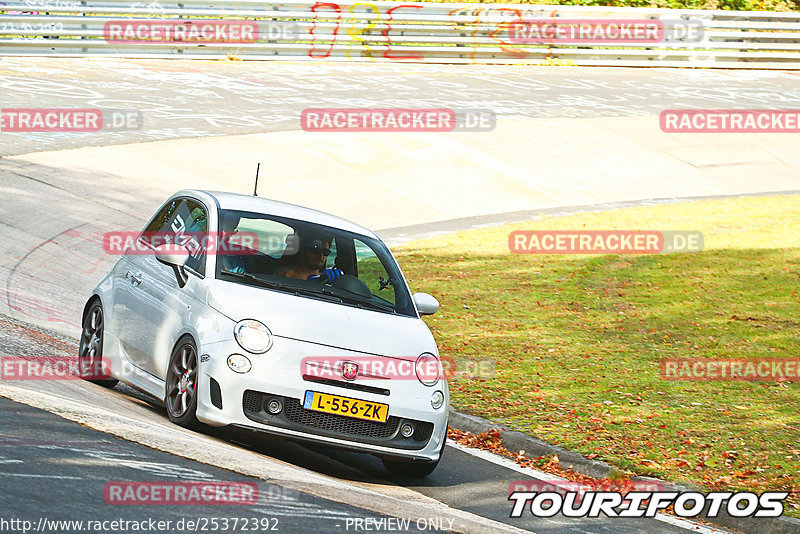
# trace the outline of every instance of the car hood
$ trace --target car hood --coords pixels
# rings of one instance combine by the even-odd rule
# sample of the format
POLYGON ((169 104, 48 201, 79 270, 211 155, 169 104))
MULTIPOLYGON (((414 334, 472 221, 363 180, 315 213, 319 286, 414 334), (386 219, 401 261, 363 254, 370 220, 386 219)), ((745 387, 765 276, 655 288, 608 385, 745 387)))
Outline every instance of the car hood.
POLYGON ((214 280, 209 284, 208 305, 233 320, 256 319, 267 325, 275 336, 287 338, 359 352, 384 356, 407 358, 415 358, 423 352, 438 353, 434 339, 426 324, 418 318, 391 314, 349 306, 252 286, 219 280, 214 280))

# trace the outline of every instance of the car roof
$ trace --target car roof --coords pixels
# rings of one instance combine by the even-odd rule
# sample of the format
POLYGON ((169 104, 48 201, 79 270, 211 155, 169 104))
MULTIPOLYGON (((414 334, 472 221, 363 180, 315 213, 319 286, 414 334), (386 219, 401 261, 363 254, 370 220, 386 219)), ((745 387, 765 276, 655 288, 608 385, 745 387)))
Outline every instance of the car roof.
POLYGON ((335 228, 379 239, 375 233, 367 228, 345 219, 314 209, 293 204, 277 201, 262 197, 226 192, 199 190, 183 190, 173 196, 193 196, 202 198, 205 194, 215 199, 220 208, 225 209, 260 213, 295 219, 335 228))

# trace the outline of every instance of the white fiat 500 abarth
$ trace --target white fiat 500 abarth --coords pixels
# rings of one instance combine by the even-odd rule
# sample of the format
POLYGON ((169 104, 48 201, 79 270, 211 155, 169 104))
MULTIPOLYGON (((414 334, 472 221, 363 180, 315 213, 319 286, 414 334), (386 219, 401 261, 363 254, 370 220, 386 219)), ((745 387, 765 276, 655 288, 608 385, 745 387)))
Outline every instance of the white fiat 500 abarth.
POLYGON ((449 392, 434 337, 419 316, 435 313, 439 305, 434 297, 423 293, 412 294, 391 252, 375 233, 351 222, 315 210, 251 196, 184 189, 167 200, 142 231, 125 240, 120 259, 99 284, 84 307, 79 355, 82 365, 106 370, 89 378, 108 387, 120 381, 164 401, 169 419, 182 426, 237 426, 288 438, 374 454, 396 475, 426 476, 438 465, 446 439, 449 392))

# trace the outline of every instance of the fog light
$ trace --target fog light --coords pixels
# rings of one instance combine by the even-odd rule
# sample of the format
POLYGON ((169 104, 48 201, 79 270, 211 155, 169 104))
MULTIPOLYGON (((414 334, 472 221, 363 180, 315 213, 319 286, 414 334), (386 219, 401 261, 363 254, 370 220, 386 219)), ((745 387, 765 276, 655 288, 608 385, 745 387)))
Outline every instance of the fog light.
POLYGON ((444 396, 441 391, 437 391, 432 394, 431 401, 431 406, 435 409, 440 409, 444 402, 444 396))
POLYGON ((412 425, 407 423, 404 423, 401 427, 401 431, 400 429, 401 435, 405 438, 409 438, 414 433, 414 429, 412 425))
POLYGON ((282 404, 280 400, 276 399, 270 399, 267 405, 267 409, 270 413, 274 415, 280 413, 282 410, 282 404))
POLYGON ((227 363, 230 369, 238 373, 243 374, 249 372, 252 368, 250 360, 246 357, 242 355, 238 354, 231 354, 227 359, 227 363))

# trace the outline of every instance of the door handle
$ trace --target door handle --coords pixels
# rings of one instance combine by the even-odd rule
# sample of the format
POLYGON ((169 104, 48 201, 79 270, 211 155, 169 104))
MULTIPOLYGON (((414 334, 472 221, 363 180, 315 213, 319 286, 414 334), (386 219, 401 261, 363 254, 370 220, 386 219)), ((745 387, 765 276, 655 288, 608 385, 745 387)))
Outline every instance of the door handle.
POLYGON ((142 276, 140 272, 138 275, 135 275, 131 274, 130 279, 131 277, 131 282, 133 285, 138 286, 142 283, 142 276))

